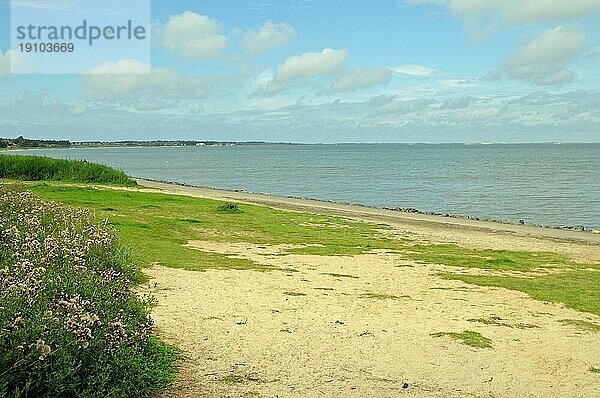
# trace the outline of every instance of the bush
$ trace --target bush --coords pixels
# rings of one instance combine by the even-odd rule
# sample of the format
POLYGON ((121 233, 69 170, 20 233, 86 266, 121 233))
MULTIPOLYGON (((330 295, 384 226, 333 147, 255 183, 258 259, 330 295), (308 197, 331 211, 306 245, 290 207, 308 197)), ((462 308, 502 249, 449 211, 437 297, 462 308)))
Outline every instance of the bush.
POLYGON ((138 184, 121 171, 105 166, 78 160, 73 160, 55 159, 46 157, 34 156, 0 155, 0 178, 14 179, 32 181, 37 181, 42 180, 76 182, 93 183, 102 183, 129 186, 134 186, 138 184))
POLYGON ((90 212, 39 199, 30 192, 0 185, 0 397, 120 397, 145 396, 169 383, 173 377, 176 352, 152 336, 152 321, 148 314, 152 303, 149 298, 138 298, 131 287, 141 278, 140 269, 130 260, 129 251, 117 243, 113 229, 106 223, 95 225, 90 212))
POLYGON ((217 208, 217 212, 220 213, 231 213, 233 214, 242 213, 242 211, 236 203, 224 203, 226 204, 219 205, 217 208))

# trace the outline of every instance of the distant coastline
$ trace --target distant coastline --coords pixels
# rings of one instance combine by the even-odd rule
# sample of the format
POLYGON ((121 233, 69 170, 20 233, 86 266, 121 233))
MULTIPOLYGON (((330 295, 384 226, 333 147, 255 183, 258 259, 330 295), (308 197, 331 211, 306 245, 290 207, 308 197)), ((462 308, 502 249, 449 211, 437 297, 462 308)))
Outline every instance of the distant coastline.
MULTIPOLYGON (((555 142, 551 141, 543 142, 531 142, 527 143, 511 142, 504 143, 494 142, 441 142, 437 143, 415 142, 393 143, 383 142, 379 143, 373 142, 364 143, 354 142, 324 143, 275 142, 265 141, 229 141, 207 140, 121 140, 117 141, 105 140, 76 141, 64 140, 36 139, 29 139, 21 136, 16 138, 0 138, 0 150, 5 149, 12 150, 34 149, 101 148, 138 147, 176 147, 229 146, 274 145, 385 145, 390 144, 417 145, 454 145, 477 146, 500 145, 558 145, 581 144, 584 142, 555 142)), ((585 144, 598 145, 600 142, 585 142, 585 144)))

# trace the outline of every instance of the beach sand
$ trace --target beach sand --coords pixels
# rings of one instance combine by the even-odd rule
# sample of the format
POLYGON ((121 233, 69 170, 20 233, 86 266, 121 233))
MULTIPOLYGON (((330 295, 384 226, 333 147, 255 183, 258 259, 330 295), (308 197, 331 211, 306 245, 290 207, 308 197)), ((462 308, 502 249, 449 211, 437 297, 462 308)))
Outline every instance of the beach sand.
MULTIPOLYGON (((561 305, 536 301, 523 293, 500 288, 480 287, 437 277, 439 271, 457 270, 447 266, 419 264, 384 251, 349 257, 337 256, 277 255, 285 247, 190 240, 188 247, 250 259, 291 271, 262 272, 227 270, 188 271, 157 266, 146 270, 151 279, 146 289, 159 300, 153 314, 159 336, 183 349, 184 358, 177 383, 160 397, 394 397, 403 395, 419 397, 600 397, 600 374, 588 371, 592 367, 600 368, 600 346, 597 332, 580 330, 560 320, 571 319, 600 323, 600 317, 571 310, 561 305), (438 332, 458 332, 474 330, 491 340, 492 348, 474 348, 445 336, 431 336, 438 332)), ((399 233, 427 242, 452 242, 466 247, 551 251, 570 255, 583 262, 600 262, 600 236, 589 233, 423 215, 315 201, 140 181, 143 185, 169 193, 252 203, 293 211, 309 211, 389 224, 399 233)))

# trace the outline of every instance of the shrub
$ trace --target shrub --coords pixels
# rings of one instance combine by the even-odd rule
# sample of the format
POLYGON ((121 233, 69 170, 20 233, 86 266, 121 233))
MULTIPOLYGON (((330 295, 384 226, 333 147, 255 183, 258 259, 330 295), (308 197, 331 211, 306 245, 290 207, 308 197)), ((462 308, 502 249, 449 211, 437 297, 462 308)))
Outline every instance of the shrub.
POLYGON ((217 207, 217 212, 222 213, 228 213, 233 214, 242 213, 242 211, 236 203, 226 203, 222 204, 217 207))
POLYGON ((152 303, 151 298, 138 298, 132 289, 135 282, 140 280, 140 270, 130 259, 128 250, 117 243, 113 229, 106 222, 96 226, 90 212, 39 199, 29 191, 0 185, 0 396, 5 397, 108 397, 145 396, 169 383, 173 376, 176 351, 152 336, 152 321, 148 314, 152 303))
POLYGON ((110 167, 79 160, 67 160, 36 156, 0 155, 0 178, 34 181, 42 180, 76 182, 93 183, 101 183, 130 186, 134 186, 138 184, 121 171, 114 169, 110 167))

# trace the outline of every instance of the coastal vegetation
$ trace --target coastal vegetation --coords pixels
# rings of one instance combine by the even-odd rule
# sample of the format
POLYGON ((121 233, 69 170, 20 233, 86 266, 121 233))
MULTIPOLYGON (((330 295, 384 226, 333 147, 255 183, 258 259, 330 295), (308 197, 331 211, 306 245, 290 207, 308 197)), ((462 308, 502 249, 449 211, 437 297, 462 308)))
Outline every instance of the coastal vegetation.
MULTIPOLYGON (((76 206, 94 209, 98 219, 108 218, 118 231, 126 244, 133 246, 145 264, 157 263, 170 267, 201 271, 212 268, 226 269, 275 270, 275 268, 249 259, 208 251, 189 245, 190 241, 207 241, 227 243, 248 243, 267 246, 290 245, 277 255, 297 254, 345 256, 362 254, 378 250, 394 253, 409 261, 425 264, 438 264, 448 266, 439 276, 445 279, 462 281, 472 285, 501 287, 523 292, 538 300, 563 304, 574 309, 600 315, 600 296, 595 293, 600 290, 599 264, 582 264, 567 256, 555 253, 501 250, 478 250, 451 244, 417 243, 405 237, 390 236, 390 226, 355 221, 340 217, 281 211, 266 207, 237 203, 234 212, 218 210, 231 205, 214 200, 145 192, 116 190, 87 186, 68 186, 64 184, 32 183, 30 188, 43 197, 76 206)), ((332 276, 342 278, 350 275, 337 274, 332 276)))
POLYGON ((460 340, 464 344, 476 348, 492 348, 492 341, 488 338, 485 337, 478 332, 474 331, 467 330, 459 333, 455 332, 439 332, 431 334, 434 337, 449 337, 453 339, 460 340))
POLYGON ((23 156, 2 154, 0 157, 0 178, 29 181, 38 181, 42 180, 53 181, 78 182, 88 183, 133 186, 137 185, 135 181, 130 178, 123 172, 109 167, 88 162, 84 160, 67 160, 36 156, 23 156))
POLYGON ((121 397, 146 396, 170 383, 173 379, 176 351, 155 337, 149 311, 153 303, 151 298, 137 296, 133 289, 143 279, 139 266, 127 247, 120 243, 113 228, 106 222, 95 222, 93 212, 43 200, 23 188, 0 184, 0 397, 121 397))

